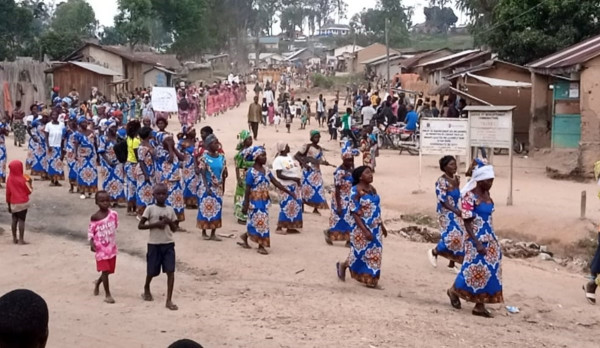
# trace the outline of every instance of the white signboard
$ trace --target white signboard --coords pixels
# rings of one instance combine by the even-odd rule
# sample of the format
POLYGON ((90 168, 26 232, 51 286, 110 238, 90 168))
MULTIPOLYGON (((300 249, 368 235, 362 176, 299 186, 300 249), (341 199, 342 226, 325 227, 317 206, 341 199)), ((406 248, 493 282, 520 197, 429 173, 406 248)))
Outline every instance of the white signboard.
POLYGON ((470 146, 475 147, 504 148, 512 149, 512 111, 469 111, 470 135, 470 146))
POLYGON ((152 90, 152 106, 155 111, 166 112, 178 112, 177 98, 176 91, 174 87, 153 87, 152 90))
POLYGON ((468 150, 468 119, 444 118, 426 118, 421 120, 420 129, 421 153, 425 155, 458 155, 456 156, 466 155, 468 150))

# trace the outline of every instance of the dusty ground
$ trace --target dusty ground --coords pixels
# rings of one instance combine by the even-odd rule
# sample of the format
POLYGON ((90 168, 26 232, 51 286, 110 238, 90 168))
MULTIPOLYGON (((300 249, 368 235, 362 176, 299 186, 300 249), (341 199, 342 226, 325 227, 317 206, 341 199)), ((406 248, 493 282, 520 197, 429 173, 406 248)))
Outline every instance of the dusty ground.
MULTIPOLYGON (((381 284, 384 291, 369 290, 350 279, 345 284, 337 281, 333 264, 347 256, 348 249, 338 245, 331 247, 324 243, 321 232, 326 226, 329 213, 324 211, 322 217, 306 214, 303 234, 290 236, 272 235, 272 254, 266 257, 237 247, 233 238, 220 243, 202 241, 195 229, 195 212, 189 210, 184 227, 193 232, 176 234, 178 264, 174 300, 181 308, 177 313, 164 309, 166 278, 162 276, 153 282, 155 303, 140 300, 145 273, 144 260, 147 232, 137 231, 137 221, 122 214, 118 238, 120 251, 116 274, 111 277, 111 287, 117 304, 109 305, 92 296, 92 281, 96 278, 94 259, 85 242, 88 218, 96 210, 92 200, 81 201, 64 188, 48 188, 45 183, 37 182, 29 217, 27 237, 31 245, 13 247, 8 229, 9 214, 0 214, 0 223, 6 231, 0 238, 0 293, 22 287, 34 289, 48 301, 51 313, 49 347, 166 347, 170 342, 183 337, 193 338, 207 347, 446 347, 458 346, 493 347, 597 347, 600 310, 585 303, 581 286, 585 280, 583 274, 569 272, 550 262, 505 259, 503 272, 506 305, 519 306, 521 313, 509 316, 502 306, 495 306, 496 319, 477 319, 470 314, 470 305, 463 303, 463 311, 453 311, 444 292, 455 277, 443 267, 433 269, 424 255, 430 245, 410 243, 393 234, 385 242, 381 284)), ((495 161, 498 174, 492 193, 497 205, 494 225, 504 236, 520 235, 567 245, 585 236, 591 222, 579 220, 579 197, 582 190, 588 190, 588 216, 595 219, 599 216, 595 185, 548 180, 544 177, 545 164, 532 159, 515 158, 514 207, 506 207, 508 169, 506 156, 496 156, 495 161)), ((437 158, 424 157, 423 174, 419 184, 418 158, 382 150, 374 183, 382 196, 384 217, 393 218, 405 213, 434 213, 433 183, 439 174, 436 164, 437 158)), ((235 134, 244 128, 247 106, 208 121, 224 145, 232 174, 235 134)), ((265 143, 272 157, 275 141, 283 138, 296 150, 308 137, 308 130, 300 132, 295 124, 291 135, 260 127, 258 144, 265 143)), ((233 180, 227 186, 223 234, 239 234, 245 229, 232 218, 233 180)), ((322 145, 328 149, 326 156, 333 163, 339 162, 339 148, 324 135, 322 145)), ((24 150, 13 148, 9 137, 9 158, 25 158, 24 150)), ((332 182, 332 169, 325 169, 326 185, 332 182)), ((273 227, 279 208, 272 206, 271 217, 273 227)))

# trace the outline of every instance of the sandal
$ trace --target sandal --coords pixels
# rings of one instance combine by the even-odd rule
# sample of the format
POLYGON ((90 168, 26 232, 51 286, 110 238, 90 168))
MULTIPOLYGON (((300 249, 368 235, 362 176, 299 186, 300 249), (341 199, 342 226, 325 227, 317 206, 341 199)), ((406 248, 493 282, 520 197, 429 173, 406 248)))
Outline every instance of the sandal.
POLYGON ((237 242, 237 246, 238 245, 245 249, 251 249, 251 248, 247 243, 241 242, 237 242))
POLYGON ((330 237, 328 232, 329 232, 328 230, 324 230, 323 233, 325 237, 325 240, 328 245, 333 245, 333 243, 330 237))
POLYGON ((456 309, 461 309, 461 302, 459 297, 452 293, 450 289, 448 289, 447 292, 447 294, 450 299, 451 306, 456 309))
POLYGON ((267 249, 266 251, 264 248, 259 248, 258 250, 257 248, 257 253, 261 254, 262 255, 268 255, 267 249))
POLYGON ((341 262, 337 262, 336 265, 336 269, 337 275, 339 280, 345 282, 345 272, 343 273, 341 272, 340 263, 341 262))
POLYGON ((585 293, 586 300, 591 304, 594 305, 596 304, 596 298, 595 293, 591 293, 587 292, 586 286, 584 284, 582 287, 585 293))
POLYGON ((485 309, 482 311, 478 311, 474 309, 473 311, 472 309, 472 315, 477 316, 483 317, 486 318, 493 318, 493 315, 486 309, 485 309))

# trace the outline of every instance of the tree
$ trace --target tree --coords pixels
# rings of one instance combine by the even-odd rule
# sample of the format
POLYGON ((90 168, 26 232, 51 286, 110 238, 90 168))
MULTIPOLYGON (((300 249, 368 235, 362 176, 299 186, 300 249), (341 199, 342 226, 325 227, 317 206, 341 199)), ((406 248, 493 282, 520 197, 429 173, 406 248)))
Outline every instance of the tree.
POLYGON ((428 27, 434 28, 438 31, 442 33, 446 33, 450 27, 454 25, 458 21, 458 17, 457 17, 452 9, 447 7, 431 6, 433 7, 424 7, 424 14, 426 18, 425 22, 428 27))
POLYGON ((124 45, 128 43, 127 39, 122 32, 113 26, 110 27, 104 27, 102 31, 103 32, 99 32, 100 44, 105 45, 124 45))
POLYGON ((14 0, 4 0, 0 2, 0 11, 3 15, 0 25, 0 60, 8 59, 12 60, 17 56, 29 51, 33 40, 33 12, 21 6, 16 4, 14 0))
POLYGON ((281 0, 256 0, 254 6, 254 10, 256 13, 256 24, 261 33, 271 36, 273 26, 276 22, 276 13, 281 10, 282 7, 281 0))
POLYGON ((149 43, 151 34, 150 27, 150 23, 153 15, 152 4, 150 0, 119 0, 118 3, 119 12, 115 17, 115 29, 121 36, 125 38, 130 47, 132 48, 139 44, 145 44, 149 43))
MULTIPOLYGON (((474 19, 475 23, 480 22, 470 28, 477 42, 487 45, 503 59, 518 64, 525 64, 583 40, 600 32, 600 0, 547 0, 542 2, 534 0, 498 0, 491 13, 487 12, 485 22, 480 19, 474 19)), ((482 8, 475 8, 474 11, 482 11, 482 8)))
POLYGON ((409 33, 408 29, 411 23, 412 8, 403 6, 401 0, 379 0, 375 8, 365 9, 360 13, 352 17, 350 24, 357 34, 366 36, 371 41, 385 42, 385 24, 387 18, 390 21, 389 30, 389 42, 391 46, 402 46, 409 43, 409 33))

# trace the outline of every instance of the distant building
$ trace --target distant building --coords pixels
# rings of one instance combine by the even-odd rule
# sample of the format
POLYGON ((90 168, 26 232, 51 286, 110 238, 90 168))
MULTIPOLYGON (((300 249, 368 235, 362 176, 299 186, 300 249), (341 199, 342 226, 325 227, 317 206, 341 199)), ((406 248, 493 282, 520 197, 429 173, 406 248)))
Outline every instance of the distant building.
POLYGON ((351 30, 351 29, 349 25, 341 24, 327 24, 319 29, 317 33, 320 36, 344 36, 349 34, 351 30))
POLYGON ((281 37, 274 36, 272 37, 263 37, 259 38, 259 44, 269 51, 275 51, 279 50, 280 38, 281 37))

